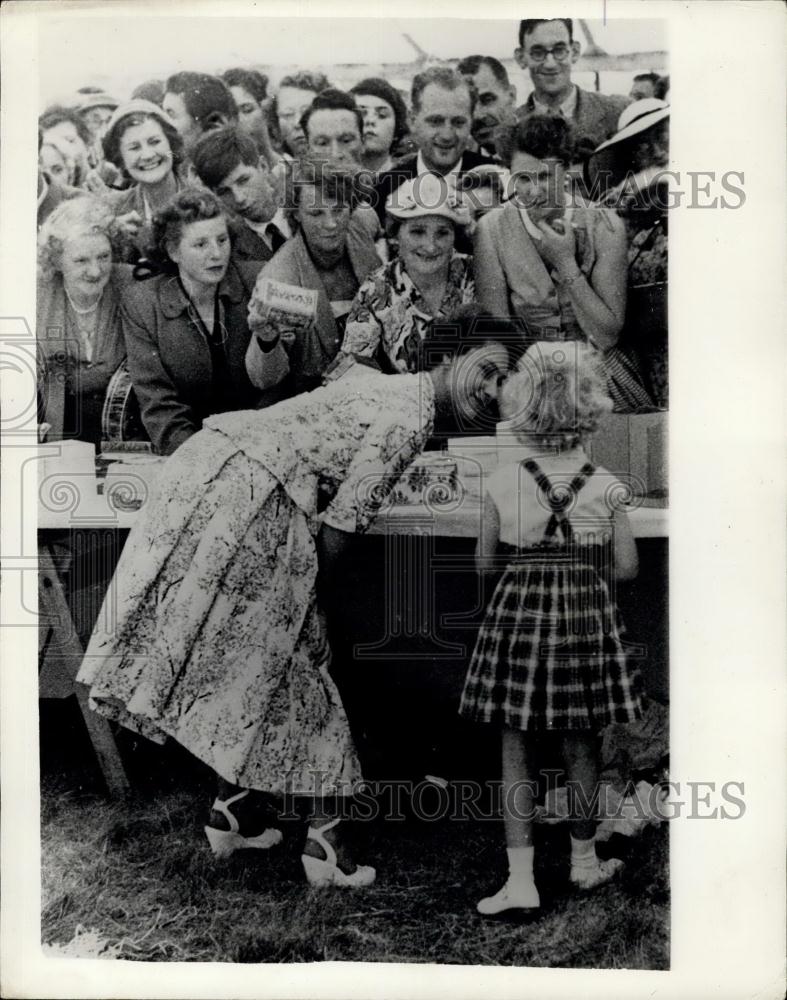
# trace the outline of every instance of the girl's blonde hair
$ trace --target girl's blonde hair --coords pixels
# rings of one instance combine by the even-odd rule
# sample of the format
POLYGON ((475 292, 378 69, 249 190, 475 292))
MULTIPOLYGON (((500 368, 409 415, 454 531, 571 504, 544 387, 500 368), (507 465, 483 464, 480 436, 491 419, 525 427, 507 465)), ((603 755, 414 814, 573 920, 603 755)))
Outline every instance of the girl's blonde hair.
POLYGON ((612 410, 612 402, 608 395, 599 352, 578 341, 559 342, 542 340, 532 345, 519 361, 516 371, 509 376, 502 386, 500 404, 501 415, 519 442, 552 443, 555 438, 575 439, 593 433, 597 428, 601 417, 612 410))
POLYGON ((63 244, 68 239, 91 235, 105 235, 109 241, 115 260, 118 247, 118 235, 114 212, 106 202, 97 197, 85 194, 61 202, 45 221, 38 235, 37 252, 39 277, 50 281, 55 273, 61 272, 63 244))

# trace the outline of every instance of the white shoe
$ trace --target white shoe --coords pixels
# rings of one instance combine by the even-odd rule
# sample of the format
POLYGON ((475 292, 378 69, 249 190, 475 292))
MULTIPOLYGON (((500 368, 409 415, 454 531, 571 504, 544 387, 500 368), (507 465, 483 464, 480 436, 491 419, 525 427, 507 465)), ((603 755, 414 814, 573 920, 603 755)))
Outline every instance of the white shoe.
POLYGON ((481 915, 492 916, 515 911, 530 912, 536 911, 540 906, 540 897, 534 884, 520 886, 514 885, 510 879, 495 895, 481 899, 477 905, 477 910, 481 915))
POLYGON ((279 844, 283 838, 281 830, 274 828, 266 828, 260 834, 250 837, 240 833, 238 819, 229 811, 229 806, 249 795, 249 790, 245 790, 225 800, 215 799, 212 810, 223 814, 229 825, 229 830, 223 830, 209 826, 204 827, 212 852, 216 857, 223 858, 230 856, 234 851, 247 848, 267 850, 279 844))
POLYGON ((346 888, 364 888, 372 885, 376 877, 375 868, 368 866, 357 866, 353 873, 348 874, 338 867, 336 852, 333 847, 323 836, 324 832, 333 828, 341 821, 339 817, 318 828, 308 827, 307 839, 318 843, 326 854, 325 861, 303 853, 301 859, 307 879, 310 884, 319 887, 334 886, 346 888))
POLYGON ((612 858, 605 860, 595 859, 595 863, 587 866, 580 866, 572 864, 570 876, 571 882, 582 890, 591 890, 610 881, 624 868, 624 863, 621 859, 612 858))

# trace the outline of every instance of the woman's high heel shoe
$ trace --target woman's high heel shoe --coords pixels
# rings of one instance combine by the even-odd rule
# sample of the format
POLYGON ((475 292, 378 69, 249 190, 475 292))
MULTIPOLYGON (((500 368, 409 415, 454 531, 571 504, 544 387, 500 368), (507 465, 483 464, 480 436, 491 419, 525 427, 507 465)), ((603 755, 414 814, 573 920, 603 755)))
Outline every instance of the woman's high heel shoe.
POLYGON ((224 815, 229 825, 229 830, 223 830, 207 825, 204 829, 214 856, 221 858, 228 857, 237 850, 250 848, 266 850, 280 843, 283 838, 281 830, 274 828, 268 828, 258 835, 250 837, 242 835, 240 831, 238 821, 229 809, 231 805, 249 795, 249 790, 245 790, 225 800, 216 799, 211 809, 224 815))
POLYGON ((309 827, 306 839, 318 843, 325 853, 325 861, 302 853, 302 861, 307 880, 311 885, 323 887, 331 885, 348 888, 368 887, 375 881, 376 873, 375 868, 368 866, 358 866, 352 874, 347 874, 338 867, 336 853, 333 847, 322 834, 338 825, 341 819, 337 818, 319 828, 309 827))

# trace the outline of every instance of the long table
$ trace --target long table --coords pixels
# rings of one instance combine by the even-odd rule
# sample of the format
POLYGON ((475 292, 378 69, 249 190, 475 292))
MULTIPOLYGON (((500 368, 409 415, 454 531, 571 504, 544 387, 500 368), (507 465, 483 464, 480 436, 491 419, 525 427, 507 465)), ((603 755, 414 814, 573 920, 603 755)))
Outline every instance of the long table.
MULTIPOLYGON (((406 712, 421 720, 410 732, 427 730, 454 700, 484 605, 471 554, 481 521, 478 499, 467 493, 463 501, 430 508, 417 504, 391 504, 381 511, 364 541, 360 537, 336 587, 344 598, 331 641, 335 649, 340 688, 348 710, 377 733, 386 733, 391 753, 399 740, 399 717, 406 712)), ((41 482, 39 494, 39 591, 48 622, 41 630, 39 675, 65 679, 65 693, 75 692, 110 793, 123 795, 129 786, 107 723, 87 709, 87 690, 74 682, 84 651, 53 561, 52 540, 86 533, 111 539, 118 554, 148 495, 146 466, 130 467, 105 480, 96 475, 51 474, 41 482)), ((644 573, 639 592, 623 592, 638 626, 633 630, 660 675, 666 675, 666 548, 668 509, 645 505, 629 509, 633 532, 638 541, 644 573)), ((440 740, 412 738, 412 757, 440 740)), ((468 734, 463 730, 457 740, 466 743, 468 734)), ((365 733, 355 733, 361 744, 365 733)), ((665 679, 655 687, 667 688, 665 679)))

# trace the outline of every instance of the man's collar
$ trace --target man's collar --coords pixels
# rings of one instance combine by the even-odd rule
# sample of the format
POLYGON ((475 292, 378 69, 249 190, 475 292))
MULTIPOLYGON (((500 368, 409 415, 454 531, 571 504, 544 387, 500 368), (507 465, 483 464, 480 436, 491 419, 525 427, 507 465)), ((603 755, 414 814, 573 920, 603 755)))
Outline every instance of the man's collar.
POLYGON ((531 95, 533 100, 533 107, 536 112, 542 114, 555 114, 558 110, 566 120, 572 120, 576 112, 578 96, 578 91, 576 85, 572 85, 570 92, 567 98, 559 105, 557 109, 541 103, 535 96, 535 92, 531 95))
POLYGON ((252 222, 246 218, 242 220, 247 227, 260 237, 269 249, 272 249, 271 241, 267 231, 270 225, 275 225, 285 239, 289 239, 292 234, 291 228, 282 208, 279 207, 273 217, 265 222, 252 222))
MULTIPOLYGON (((419 150, 416 160, 416 175, 420 176, 427 173, 438 173, 426 165, 422 154, 419 150)), ((464 154, 462 154, 452 168, 442 176, 458 175, 461 170, 461 166, 464 154)))

